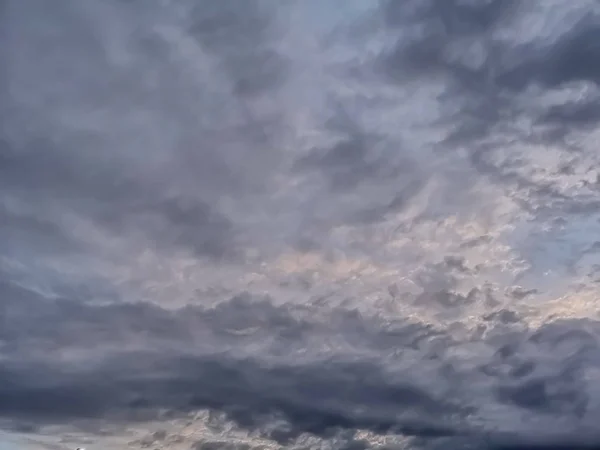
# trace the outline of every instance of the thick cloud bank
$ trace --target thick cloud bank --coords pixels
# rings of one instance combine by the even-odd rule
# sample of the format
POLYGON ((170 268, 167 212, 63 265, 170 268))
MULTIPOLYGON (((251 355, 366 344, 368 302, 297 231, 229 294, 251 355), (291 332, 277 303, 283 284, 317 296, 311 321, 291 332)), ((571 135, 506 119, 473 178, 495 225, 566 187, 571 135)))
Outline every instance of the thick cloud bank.
POLYGON ((0 422, 7 434, 23 434, 40 449, 85 446, 216 449, 292 448, 355 449, 600 449, 600 320, 597 313, 600 258, 600 158, 596 128, 600 115, 600 9, 596 1, 429 0, 329 1, 226 0, 211 2, 142 0, 2 0, 0 8, 0 422))

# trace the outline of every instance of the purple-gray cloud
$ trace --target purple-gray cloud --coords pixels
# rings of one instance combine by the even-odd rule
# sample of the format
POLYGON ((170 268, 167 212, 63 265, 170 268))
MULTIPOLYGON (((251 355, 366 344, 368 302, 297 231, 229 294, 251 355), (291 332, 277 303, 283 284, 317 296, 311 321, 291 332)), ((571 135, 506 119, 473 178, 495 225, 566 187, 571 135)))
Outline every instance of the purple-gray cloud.
POLYGON ((345 448, 596 448, 600 442, 595 426, 600 413, 600 393, 595 389, 600 358, 597 300, 600 162, 595 147, 600 95, 596 37, 600 20, 597 2, 482 0, 382 1, 371 5, 313 1, 231 0, 202 4, 170 1, 5 0, 0 3, 0 263, 0 420, 5 430, 39 439, 50 434, 80 432, 104 446, 120 432, 100 433, 106 423, 148 434, 130 445, 163 448, 345 448))

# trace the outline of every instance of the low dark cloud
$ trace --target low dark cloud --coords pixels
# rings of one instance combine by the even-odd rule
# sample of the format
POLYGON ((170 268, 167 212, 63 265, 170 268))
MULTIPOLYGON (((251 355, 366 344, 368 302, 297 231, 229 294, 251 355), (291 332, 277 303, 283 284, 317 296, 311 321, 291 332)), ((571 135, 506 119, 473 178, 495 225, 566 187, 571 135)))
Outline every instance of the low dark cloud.
MULTIPOLYGON (((372 318, 335 311, 329 312, 326 326, 298 316, 304 309, 275 308, 269 300, 242 295, 215 309, 192 307, 171 311, 147 304, 94 306, 68 299, 48 300, 16 286, 3 285, 2 338, 4 359, 1 365, 0 415, 17 423, 57 424, 93 418, 148 420, 164 408, 177 415, 203 408, 222 412, 244 429, 264 429, 267 437, 286 443, 307 432, 323 437, 343 429, 364 429, 379 433, 394 433, 426 439, 454 436, 482 436, 489 431, 468 424, 466 417, 481 407, 479 398, 469 398, 468 383, 461 387, 460 378, 474 376, 459 366, 454 367, 445 351, 464 345, 420 324, 400 321, 392 327, 372 318), (273 360, 278 348, 303 348, 312 337, 336 342, 340 349, 332 356, 294 356, 284 363, 281 356, 273 360), (253 345, 263 345, 263 355, 243 355, 243 350, 253 345), (420 369, 403 366, 411 355, 419 355, 420 369), (266 432, 273 417, 284 419, 284 425, 266 432), (435 375, 419 376, 419 371, 432 369, 435 375), (254 329, 244 333, 239 327, 254 329)), ((502 349, 491 359, 482 363, 479 369, 496 392, 498 402, 514 409, 551 416, 585 417, 588 399, 580 374, 590 356, 598 352, 597 322, 550 324, 532 332, 517 326, 502 349), (527 356, 533 349, 551 358, 545 364, 527 356), (567 355, 550 356, 566 346, 573 350, 567 355)))
MULTIPOLYGON (((350 357, 281 364, 260 358, 235 356, 235 349, 243 349, 243 343, 259 343, 281 330, 279 337, 266 349, 271 356, 281 344, 290 349, 321 333, 332 333, 325 326, 317 327, 309 322, 293 320, 292 312, 275 308, 267 301, 240 296, 212 311, 191 307, 171 312, 145 304, 94 307, 70 300, 44 300, 15 286, 3 285, 2 338, 5 360, 2 365, 3 391, 0 395, 3 417, 52 423, 92 417, 104 417, 122 413, 134 418, 136 409, 155 411, 161 407, 183 412, 201 408, 211 408, 227 412, 233 420, 246 427, 257 426, 274 414, 282 414, 290 424, 289 436, 305 431, 322 435, 327 429, 360 427, 382 431, 405 428, 408 433, 453 433, 452 428, 439 422, 443 414, 461 409, 447 400, 434 397, 410 381, 388 381, 385 369, 373 361, 350 357), (422 411, 430 420, 403 421, 396 414, 403 411, 422 411), (116 349, 133 343, 143 337, 141 349, 129 351, 116 349), (69 351, 82 352, 84 356, 73 361, 59 356, 69 351), (113 348, 108 355, 93 349, 99 341, 113 348), (258 327, 248 337, 235 332, 241 327, 258 327)), ((406 343, 406 338, 423 339, 427 328, 408 323, 393 331, 371 329, 377 323, 340 312, 330 318, 339 342, 381 348, 387 340, 406 343)))

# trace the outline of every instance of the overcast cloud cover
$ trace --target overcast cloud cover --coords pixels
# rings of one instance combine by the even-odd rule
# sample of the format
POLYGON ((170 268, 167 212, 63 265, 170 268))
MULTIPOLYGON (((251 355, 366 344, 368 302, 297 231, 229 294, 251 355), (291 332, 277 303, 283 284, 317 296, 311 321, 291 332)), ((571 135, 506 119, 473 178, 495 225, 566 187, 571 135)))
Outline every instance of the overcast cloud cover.
POLYGON ((377 1, 313 0, 1 0, 0 5, 0 421, 0 446, 19 440, 22 449, 104 448, 195 449, 468 449, 499 450, 600 448, 600 322, 597 297, 600 271, 600 3, 593 0, 387 0, 377 1))

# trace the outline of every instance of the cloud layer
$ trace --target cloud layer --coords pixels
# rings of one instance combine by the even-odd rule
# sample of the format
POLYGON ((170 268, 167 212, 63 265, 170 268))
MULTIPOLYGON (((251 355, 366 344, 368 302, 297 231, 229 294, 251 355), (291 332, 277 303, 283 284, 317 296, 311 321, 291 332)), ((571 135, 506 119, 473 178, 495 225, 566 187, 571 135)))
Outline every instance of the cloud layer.
POLYGON ((0 3, 0 348, 0 418, 7 432, 23 432, 42 449, 83 441, 106 447, 124 445, 161 448, 427 448, 596 448, 600 443, 595 427, 599 414, 600 327, 597 316, 599 179, 596 131, 600 98, 596 37, 600 21, 597 2, 454 0, 347 2, 229 0, 200 6, 191 1, 66 1, 50 6, 42 0, 6 0, 0 3))

